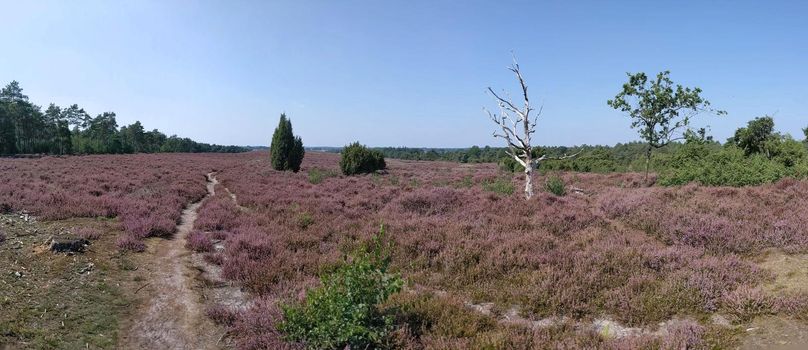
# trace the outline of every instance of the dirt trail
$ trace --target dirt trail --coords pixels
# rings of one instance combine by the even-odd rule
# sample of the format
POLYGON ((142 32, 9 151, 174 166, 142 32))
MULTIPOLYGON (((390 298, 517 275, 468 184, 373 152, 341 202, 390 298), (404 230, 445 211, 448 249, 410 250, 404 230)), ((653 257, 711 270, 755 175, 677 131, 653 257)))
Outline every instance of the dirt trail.
POLYGON ((172 239, 160 241, 149 249, 152 253, 147 280, 148 284, 140 292, 145 300, 127 331, 122 332, 121 347, 129 349, 216 349, 223 332, 216 327, 206 315, 200 295, 193 289, 196 272, 191 263, 191 254, 185 247, 185 239, 192 229, 197 216, 197 211, 205 199, 213 195, 216 182, 214 174, 207 175, 207 196, 201 200, 191 204, 183 210, 180 222, 172 239))

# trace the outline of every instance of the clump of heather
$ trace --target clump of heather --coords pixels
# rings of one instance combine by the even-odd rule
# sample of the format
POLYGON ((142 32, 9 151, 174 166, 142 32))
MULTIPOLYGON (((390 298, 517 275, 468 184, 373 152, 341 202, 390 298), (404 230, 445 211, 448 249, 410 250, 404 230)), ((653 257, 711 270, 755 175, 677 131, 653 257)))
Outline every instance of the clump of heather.
POLYGON ((74 229, 74 233, 79 237, 83 239, 90 240, 96 240, 100 238, 103 232, 95 228, 85 227, 82 227, 74 229))
POLYGON ((217 324, 221 325, 232 326, 236 320, 238 316, 237 312, 231 308, 225 305, 219 304, 214 305, 210 306, 206 309, 206 315, 217 324))
POLYGON ((141 252, 145 251, 146 247, 145 243, 138 237, 134 236, 130 234, 123 234, 118 237, 116 242, 116 246, 120 251, 141 252))
POLYGON ((726 294, 723 299, 723 305, 726 311, 732 315, 740 322, 745 322, 750 320, 757 316, 771 313, 775 304, 773 298, 767 293, 758 288, 743 286, 726 294))
POLYGON ((217 252, 215 253, 208 253, 203 256, 203 258, 207 263, 215 265, 220 266, 223 264, 224 260, 224 255, 221 253, 217 252))
POLYGON ((1 232, 0 233, 0 245, 1 245, 6 241, 6 237, 5 233, 1 232))
POLYGON ((197 229, 208 231, 218 231, 231 229, 235 226, 239 210, 237 206, 230 197, 226 196, 223 191, 219 191, 216 195, 203 203, 198 212, 198 217, 194 225, 197 229))
POLYGON ((212 241, 208 238, 207 234, 201 231, 193 231, 187 235, 186 240, 186 248, 193 251, 198 252, 211 252, 213 249, 213 245, 212 241))

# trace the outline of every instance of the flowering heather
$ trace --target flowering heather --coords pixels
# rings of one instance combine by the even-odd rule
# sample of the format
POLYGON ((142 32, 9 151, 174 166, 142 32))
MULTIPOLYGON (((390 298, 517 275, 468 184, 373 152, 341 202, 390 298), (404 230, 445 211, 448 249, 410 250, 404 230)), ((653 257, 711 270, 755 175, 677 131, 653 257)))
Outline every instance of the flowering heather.
MULTIPOLYGON (((491 302, 504 311, 516 305, 525 318, 566 317, 578 322, 606 315, 627 326, 652 328, 660 322, 683 317, 744 309, 741 293, 769 280, 769 273, 756 267, 747 257, 768 247, 794 252, 808 250, 808 210, 798 202, 808 194, 808 184, 787 179, 773 185, 745 188, 715 188, 695 186, 676 188, 643 188, 641 174, 557 174, 571 187, 585 189, 586 195, 571 193, 562 198, 543 192, 527 203, 519 194, 500 196, 484 189, 484 182, 503 176, 493 164, 470 165, 441 162, 388 161, 388 175, 343 176, 312 184, 306 174, 307 169, 337 170, 338 155, 309 153, 299 174, 271 171, 265 162, 256 160, 221 168, 216 178, 236 195, 241 211, 225 195, 202 205, 199 229, 226 230, 227 237, 221 263, 225 277, 239 282, 265 302, 264 309, 253 308, 254 314, 270 309, 270 301, 299 299, 308 287, 317 286, 317 278, 377 231, 379 223, 384 223, 393 245, 393 267, 413 285, 446 292, 456 298, 473 302, 491 302)), ((655 346, 698 347, 709 328, 694 322, 683 322, 664 339, 648 338, 624 339, 611 344, 586 333, 560 328, 525 333, 496 327, 498 336, 508 340, 511 347, 527 347, 544 339, 546 344, 598 348, 655 346)), ((478 344, 465 333, 443 335, 437 330, 402 329, 399 335, 412 347, 474 348, 478 344)), ((238 334, 247 345, 275 333, 258 328, 238 334)), ((772 308, 803 310, 797 298, 773 302, 772 308)), ((434 317, 420 314, 401 315, 406 319, 434 317)), ((514 174, 510 179, 518 186, 522 174, 514 174)), ((240 314, 236 323, 250 323, 240 314)), ((275 322, 272 316, 260 322, 275 322)), ((481 331, 483 337, 498 337, 481 331)))
POLYGON ((117 217, 124 229, 135 238, 158 236, 163 237, 171 235, 184 207, 188 204, 205 197, 205 175, 214 169, 243 160, 243 155, 201 154, 138 154, 134 155, 109 155, 62 157, 45 157, 37 159, 0 159, 0 174, 4 174, 0 186, 0 210, 8 212, 27 211, 43 219, 54 220, 76 217, 117 217))
POLYGON ((307 289, 318 286, 318 276, 333 270, 343 257, 368 241, 383 222, 392 245, 392 268, 410 283, 389 305, 399 327, 390 341, 402 348, 699 348, 710 344, 716 328, 704 322, 714 313, 723 313, 739 323, 769 312, 808 318, 808 296, 800 294, 771 296, 762 286, 772 280, 771 274, 754 263, 763 250, 774 249, 790 253, 808 253, 808 182, 786 179, 771 185, 739 188, 688 186, 663 188, 642 186, 642 174, 595 174, 557 173, 569 187, 584 189, 585 195, 571 190, 562 198, 542 191, 526 203, 519 192, 508 196, 486 190, 484 184, 494 178, 518 187, 522 174, 502 174, 495 164, 468 164, 390 160, 385 175, 334 176, 325 181, 309 181, 308 170, 337 172, 339 155, 308 152, 298 173, 272 171, 265 152, 230 155, 148 155, 55 158, 45 161, 28 159, 0 160, 0 173, 13 174, 9 182, 0 182, 0 209, 26 210, 49 220, 79 216, 115 216, 127 233, 118 237, 118 247, 127 250, 145 250, 141 237, 170 235, 185 205, 205 196, 205 173, 216 170, 216 195, 203 202, 187 246, 194 250, 198 242, 206 260, 220 266, 223 276, 245 288, 254 299, 248 309, 235 313, 211 312, 211 316, 228 325, 239 349, 296 348, 299 344, 286 344, 275 328, 280 319, 279 303, 303 299, 307 289), (666 334, 607 339, 584 325, 604 316, 627 327, 655 330, 661 321, 670 324, 666 334), (496 321, 497 317, 514 308, 526 320, 558 319, 564 321, 536 330, 496 321), (494 312, 489 316, 468 309, 464 303, 492 303, 494 312), (211 251, 212 240, 221 241, 224 251, 211 251), (427 296, 421 290, 436 291, 427 296))
POLYGON ((142 252, 145 251, 146 247, 145 243, 138 237, 131 234, 123 234, 118 237, 116 241, 116 245, 120 251, 142 252))
POLYGON ((186 240, 186 248, 193 251, 200 252, 211 252, 213 249, 213 244, 206 233, 199 231, 193 231, 187 235, 186 240))

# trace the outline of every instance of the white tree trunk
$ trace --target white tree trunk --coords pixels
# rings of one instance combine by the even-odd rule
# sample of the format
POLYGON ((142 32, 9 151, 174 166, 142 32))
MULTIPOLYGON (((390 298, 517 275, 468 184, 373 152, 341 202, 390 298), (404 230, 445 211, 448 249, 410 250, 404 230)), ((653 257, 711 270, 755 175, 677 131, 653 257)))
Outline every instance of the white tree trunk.
POLYGON ((531 199, 533 195, 533 184, 532 180, 533 172, 533 167, 529 165, 525 167, 525 196, 527 200, 531 199))

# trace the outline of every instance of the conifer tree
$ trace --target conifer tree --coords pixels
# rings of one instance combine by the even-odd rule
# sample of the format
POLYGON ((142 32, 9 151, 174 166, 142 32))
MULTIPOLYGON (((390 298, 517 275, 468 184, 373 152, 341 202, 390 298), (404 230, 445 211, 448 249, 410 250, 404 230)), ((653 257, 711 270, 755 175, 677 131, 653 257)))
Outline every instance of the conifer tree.
POLYGON ((294 136, 291 123, 284 113, 281 115, 278 127, 274 131, 270 148, 271 165, 273 169, 281 171, 290 170, 295 172, 299 171, 305 152, 303 147, 302 138, 294 136))

